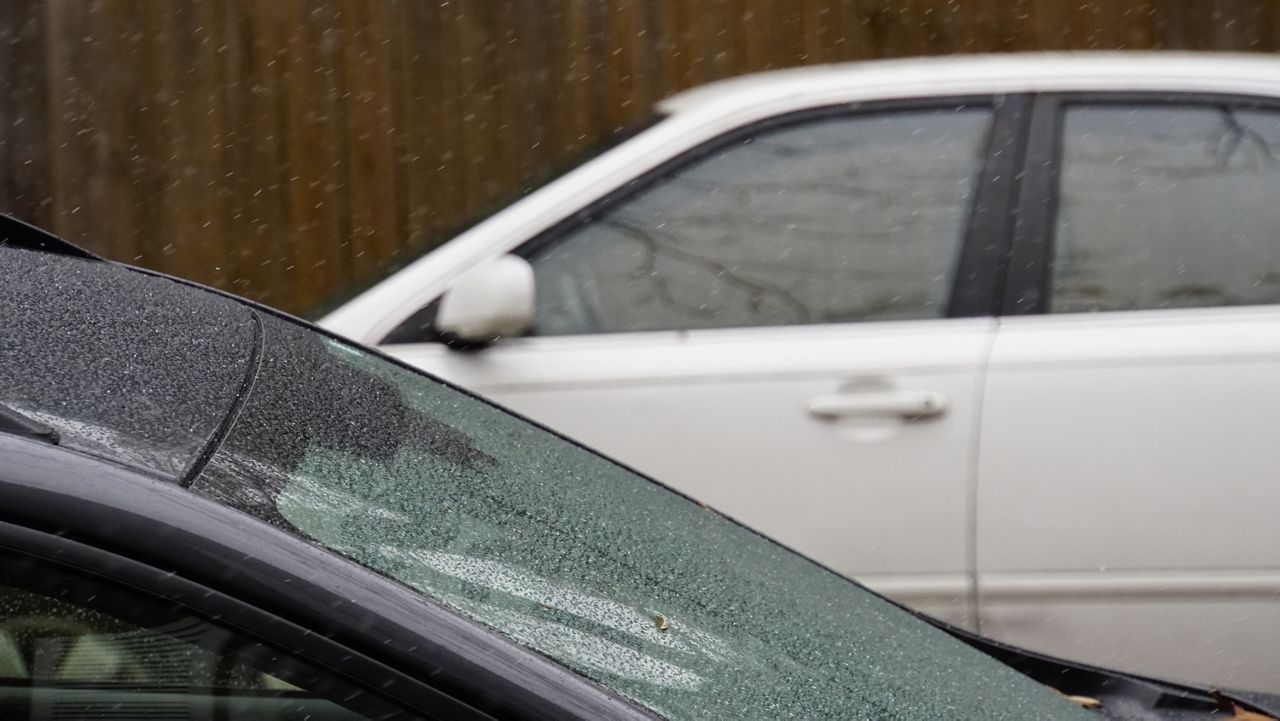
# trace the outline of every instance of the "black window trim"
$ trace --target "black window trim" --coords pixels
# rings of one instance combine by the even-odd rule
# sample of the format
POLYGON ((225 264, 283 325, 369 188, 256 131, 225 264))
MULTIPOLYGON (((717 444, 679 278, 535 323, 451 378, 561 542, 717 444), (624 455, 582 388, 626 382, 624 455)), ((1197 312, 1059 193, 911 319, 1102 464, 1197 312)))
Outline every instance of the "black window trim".
POLYGON ((226 595, 167 572, 64 537, 0 521, 0 548, 6 555, 26 557, 38 563, 146 598, 171 603, 193 616, 274 647, 277 651, 303 660, 408 711, 429 718, 488 720, 492 718, 469 708, 439 691, 413 682, 402 674, 359 653, 354 652, 290 622, 242 603, 226 595), (428 710, 446 710, 443 715, 428 710))
MULTIPOLYGON (((613 208, 660 183, 688 165, 762 131, 843 116, 947 109, 986 108, 992 110, 992 122, 966 225, 957 254, 955 279, 944 318, 986 316, 998 313, 1012 221, 1009 209, 1013 207, 1020 153, 1031 96, 1027 94, 978 93, 847 102, 792 111, 736 127, 671 158, 554 223, 508 252, 527 260, 613 208)), ((402 321, 376 344, 450 342, 429 331, 441 298, 437 297, 402 321), (421 332, 415 340, 397 339, 397 335, 421 332)))
MULTIPOLYGON (((207 622, 235 635, 263 643, 277 653, 296 658, 352 687, 377 697, 386 704, 428 719, 490 719, 440 692, 412 682, 393 669, 280 618, 268 614, 184 578, 64 537, 0 521, 0 563, 8 559, 25 559, 42 567, 79 577, 99 588, 115 588, 140 600, 134 603, 158 603, 175 606, 179 613, 207 622)), ((203 689, 217 693, 225 689, 203 689)), ((251 696, 255 691, 240 691, 251 696)))
POLYGON ((252 636, 321 667, 337 670, 351 680, 425 718, 494 719, 653 719, 651 714, 566 668, 396 582, 269 525, 177 486, 101 460, 19 437, 0 436, 0 548, 41 559, 183 606, 196 615, 252 636))
POLYGON ((1032 102, 1029 118, 1029 133, 1021 172, 1022 180, 1013 212, 1014 228, 1008 275, 1000 314, 1010 316, 1048 314, 1052 280, 1051 273, 1054 256, 1053 237, 1056 222, 1062 159, 1064 112, 1067 107, 1082 105, 1151 105, 1156 106, 1173 104, 1229 106, 1233 108, 1280 110, 1280 97, 1196 91, 1078 91, 1037 94, 1032 102))
POLYGON ((963 240, 946 318, 999 316, 1003 298, 1015 226, 1012 212, 1021 182, 1019 171, 1023 165, 1033 101, 1029 94, 1017 94, 997 97, 985 164, 979 176, 968 226, 963 240))

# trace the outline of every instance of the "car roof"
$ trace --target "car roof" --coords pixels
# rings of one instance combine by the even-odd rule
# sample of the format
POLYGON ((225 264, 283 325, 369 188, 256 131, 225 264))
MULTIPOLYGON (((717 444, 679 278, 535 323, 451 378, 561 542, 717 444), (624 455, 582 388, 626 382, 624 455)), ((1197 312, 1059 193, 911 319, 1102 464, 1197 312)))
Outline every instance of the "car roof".
POLYGON ((934 57, 876 61, 861 61, 768 71, 721 80, 680 92, 657 103, 658 111, 671 115, 711 111, 722 113, 853 86, 882 89, 878 97, 945 94, 963 92, 1036 92, 1090 89, 1102 90, 1131 88, 1176 89, 1231 86, 1245 93, 1247 85, 1258 83, 1273 86, 1280 84, 1280 59, 1258 54, 1159 52, 1062 52, 934 57))
POLYGON ((546 230, 639 176, 683 153, 735 129, 799 111, 872 102, 944 97, 948 98, 1041 92, 1114 92, 1252 95, 1280 98, 1280 60, 1264 55, 1163 52, 1077 52, 961 56, 856 62, 763 72, 710 83, 674 95, 656 104, 663 121, 517 201, 411 263, 320 319, 322 326, 365 343, 381 343, 395 327, 437 297, 454 277, 479 261, 511 250, 511 244, 546 230))
POLYGON ((208 444, 240 394, 259 338, 253 311, 230 298, 122 265, 76 256, 59 248, 38 250, 0 245, 0 312, 4 319, 5 342, 0 345, 0 405, 55 431, 61 446, 128 466, 170 481, 181 482, 208 444))

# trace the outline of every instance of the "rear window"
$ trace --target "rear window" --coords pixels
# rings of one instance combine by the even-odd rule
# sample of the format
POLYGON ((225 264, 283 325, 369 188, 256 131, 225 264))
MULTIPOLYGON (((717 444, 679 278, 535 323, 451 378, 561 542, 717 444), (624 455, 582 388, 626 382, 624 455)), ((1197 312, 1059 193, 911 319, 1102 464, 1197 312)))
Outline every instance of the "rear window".
POLYGON ((192 489, 278 525, 390 576, 664 716, 675 718, 900 718, 1011 719, 1086 717, 1061 697, 855 585, 674 492, 477 399, 365 351, 282 321, 265 319, 262 369, 237 424, 192 489))

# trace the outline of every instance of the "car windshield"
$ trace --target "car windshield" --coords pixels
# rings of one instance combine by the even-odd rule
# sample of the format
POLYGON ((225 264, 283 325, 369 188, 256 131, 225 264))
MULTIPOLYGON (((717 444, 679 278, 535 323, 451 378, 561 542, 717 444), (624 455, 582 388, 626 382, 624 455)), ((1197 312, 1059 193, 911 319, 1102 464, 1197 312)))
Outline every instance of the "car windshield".
MULTIPOLYGON (((1083 712, 1058 695, 850 582, 705 507, 534 425, 416 372, 291 322, 265 317, 260 372, 231 432, 192 488, 334 550, 428 595, 657 713, 673 718, 893 718, 1006 719, 1074 718, 1083 712)), ((718 473, 713 460, 702 471, 718 473)))

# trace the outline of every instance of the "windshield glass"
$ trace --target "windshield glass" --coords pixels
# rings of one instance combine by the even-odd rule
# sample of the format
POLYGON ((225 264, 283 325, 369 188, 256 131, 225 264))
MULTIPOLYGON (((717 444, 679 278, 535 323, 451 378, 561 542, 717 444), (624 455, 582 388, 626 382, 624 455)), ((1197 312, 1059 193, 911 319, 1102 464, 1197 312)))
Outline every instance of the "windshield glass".
POLYGON ((297 533, 411 586, 661 714, 674 718, 914 718, 993 719, 1074 718, 1079 711, 1061 697, 866 591, 698 504, 554 435, 418 373, 282 320, 265 318, 262 367, 235 427, 192 488, 297 533))

